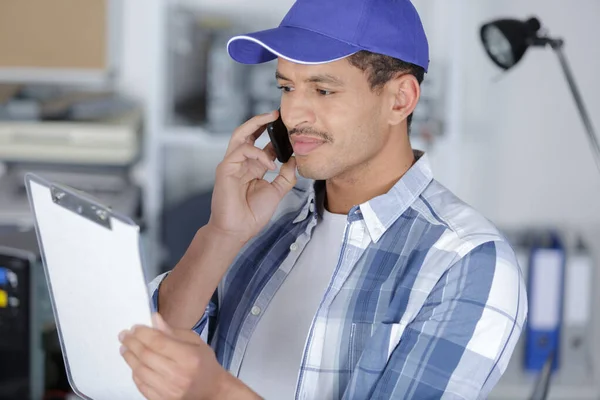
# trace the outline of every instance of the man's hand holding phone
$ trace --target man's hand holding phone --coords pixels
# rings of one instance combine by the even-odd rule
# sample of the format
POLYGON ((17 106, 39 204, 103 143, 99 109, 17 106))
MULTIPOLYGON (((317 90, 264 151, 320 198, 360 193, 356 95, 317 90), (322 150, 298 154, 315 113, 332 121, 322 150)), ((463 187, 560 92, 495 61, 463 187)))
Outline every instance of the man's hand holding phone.
POLYGON ((235 130, 230 141, 223 161, 218 165, 213 193, 211 217, 208 225, 211 229, 241 241, 246 242, 256 235, 269 221, 283 197, 291 190, 296 183, 296 167, 295 158, 291 157, 280 169, 279 175, 271 182, 263 179, 267 171, 276 169, 275 162, 276 156, 272 142, 262 149, 255 146, 255 142, 263 133, 268 124, 277 120, 279 111, 272 112, 254 117, 235 130))
POLYGON ((237 399, 255 399, 260 398, 241 382, 225 371, 218 363, 213 352, 190 328, 203 313, 218 283, 240 248, 266 226, 283 197, 292 189, 296 182, 296 163, 293 157, 280 168, 279 174, 271 183, 263 178, 268 171, 277 169, 274 163, 276 155, 272 142, 262 149, 255 146, 255 142, 265 130, 266 126, 278 118, 278 111, 254 117, 233 132, 224 158, 217 168, 209 223, 200 229, 180 262, 160 284, 159 309, 166 322, 153 327, 141 328, 120 337, 123 343, 123 355, 130 367, 137 386, 149 399, 199 399, 210 398, 237 399), (161 384, 159 375, 167 380, 161 384))

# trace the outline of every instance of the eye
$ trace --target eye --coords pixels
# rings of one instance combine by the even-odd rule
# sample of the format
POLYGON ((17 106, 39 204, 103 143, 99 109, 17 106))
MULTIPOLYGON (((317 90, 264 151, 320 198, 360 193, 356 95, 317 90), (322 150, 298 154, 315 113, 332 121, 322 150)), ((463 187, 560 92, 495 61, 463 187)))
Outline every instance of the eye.
POLYGON ((317 91, 320 95, 325 96, 331 95, 335 92, 329 90, 321 89, 317 89, 317 91))
POLYGON ((277 88, 282 91, 285 92, 289 92, 293 91, 293 88, 289 87, 290 86, 278 85, 277 88))

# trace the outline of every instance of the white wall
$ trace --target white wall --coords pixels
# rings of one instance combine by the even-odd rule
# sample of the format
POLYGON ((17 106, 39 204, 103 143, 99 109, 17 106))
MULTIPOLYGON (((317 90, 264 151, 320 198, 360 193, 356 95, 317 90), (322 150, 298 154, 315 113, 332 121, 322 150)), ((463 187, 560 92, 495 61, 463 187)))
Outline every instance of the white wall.
POLYGON ((580 0, 569 2, 561 0, 507 0, 500 2, 480 2, 470 1, 463 22, 464 87, 463 92, 464 161, 461 168, 465 177, 458 192, 496 222, 504 226, 543 225, 591 226, 600 223, 600 174, 596 168, 582 124, 555 54, 551 49, 530 49, 520 63, 499 80, 500 72, 485 55, 479 40, 479 25, 485 21, 501 17, 526 18, 535 14, 552 35, 563 37, 566 42, 565 50, 596 129, 600 129, 600 51, 599 38, 600 1, 594 0, 580 0))
MULTIPOLYGON (((479 26, 485 21, 500 17, 525 18, 535 13, 552 34, 566 39, 566 52, 595 126, 600 130, 600 44, 600 29, 596 28, 600 13, 600 2, 596 0, 579 0, 572 2, 561 0, 507 0, 500 2, 481 2, 473 0, 414 0, 421 14, 430 39, 432 63, 441 63, 451 79, 448 83, 449 139, 439 145, 432 153, 434 169, 439 179, 464 199, 502 226, 522 226, 530 224, 565 224, 579 226, 599 224, 600 215, 600 174, 596 169, 578 114, 554 53, 549 49, 530 49, 518 66, 499 80, 501 73, 486 56, 479 40, 479 26)), ((124 66, 121 87, 146 99, 153 86, 148 66, 153 55, 150 31, 155 17, 152 10, 161 0, 127 0, 125 5, 124 66)), ((232 15, 238 19, 253 20, 256 26, 265 27, 277 23, 293 1, 185 0, 178 3, 190 4, 212 13, 232 15)), ((212 175, 213 170, 203 165, 198 174, 212 175)), ((190 158, 190 167, 202 160, 190 158)))

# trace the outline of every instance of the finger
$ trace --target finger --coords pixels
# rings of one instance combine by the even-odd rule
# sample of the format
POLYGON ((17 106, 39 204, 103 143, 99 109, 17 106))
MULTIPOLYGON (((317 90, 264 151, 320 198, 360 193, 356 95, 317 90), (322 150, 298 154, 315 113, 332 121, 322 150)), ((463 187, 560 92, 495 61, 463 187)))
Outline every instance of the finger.
POLYGON ((190 329, 174 329, 169 326, 159 313, 155 313, 152 315, 153 325, 154 327, 168 335, 185 343, 197 345, 203 342, 201 338, 197 333, 190 329))
POLYGON ((134 371, 144 367, 144 366, 151 369, 164 376, 172 377, 173 373, 172 371, 177 367, 175 361, 156 352, 155 349, 142 343, 135 335, 130 333, 125 335, 122 340, 122 346, 121 351, 126 361, 134 371))
POLYGON ((144 357, 143 361, 148 358, 149 362, 155 363, 168 361, 177 362, 188 355, 188 347, 180 341, 175 339, 156 329, 145 326, 136 326, 129 334, 125 334, 122 341, 123 345, 134 352, 138 358, 144 357))
POLYGON ((196 345, 200 345, 204 343, 202 339, 197 333, 192 330, 182 329, 177 329, 173 331, 173 337, 187 344, 196 345))
MULTIPOLYGON (((277 157, 274 148, 274 146, 270 142, 264 147, 263 147, 262 151, 266 153, 269 160, 274 162, 275 161, 277 157)), ((264 168, 266 167, 262 163, 251 160, 252 166, 256 166, 256 177, 260 177, 264 176, 267 171, 268 170, 272 168, 264 168)), ((274 163, 272 164, 276 166, 274 163)))
POLYGON ((139 390, 148 398, 154 398, 159 399, 164 397, 163 395, 159 394, 160 388, 165 387, 165 384, 161 375, 143 364, 141 360, 131 351, 125 348, 122 348, 122 356, 132 371, 132 377, 139 390))
POLYGON ((230 154, 240 146, 246 143, 253 144, 257 138, 261 136, 265 129, 267 124, 276 120, 279 115, 278 111, 272 111, 272 112, 259 115, 254 117, 247 121, 235 130, 229 143, 225 156, 230 154))
POLYGON ((296 162, 295 157, 291 157, 280 169, 279 174, 273 181, 272 184, 278 191, 281 199, 286 194, 293 188, 297 181, 296 174, 296 162))
MULTIPOLYGON (((153 389, 160 395, 159 399, 170 398, 177 398, 178 388, 187 386, 185 375, 186 365, 190 364, 189 359, 181 358, 175 362, 164 358, 157 354, 150 348, 146 347, 140 342, 131 338, 124 338, 123 355, 127 363, 131 368, 133 373, 133 377, 137 379, 137 383, 143 383, 153 389)), ((181 343, 181 348, 185 348, 185 354, 189 355, 195 350, 187 344, 181 343)), ((194 349, 198 349, 197 345, 194 349)))
MULTIPOLYGON (((277 168, 266 168, 263 163, 252 160, 248 160, 248 172, 246 175, 249 177, 245 180, 263 179, 268 171, 276 169, 277 168)), ((262 149, 267 155, 270 161, 275 161, 277 157, 273 145, 269 143, 262 149)))
POLYGON ((269 159, 273 161, 274 160, 277 158, 275 150, 273 145, 272 142, 269 142, 263 149, 263 150, 269 157, 269 159))
POLYGON ((133 376, 133 380, 141 394, 148 400, 161 400, 165 398, 165 396, 159 393, 158 393, 157 389, 142 381, 138 377, 133 376))
POLYGON ((173 335, 173 331, 159 313, 153 313, 152 318, 153 326, 159 330, 169 335, 173 335))
POLYGON ((240 167, 244 165, 244 163, 250 160, 254 160, 260 163, 265 168, 271 170, 275 170, 276 166, 274 162, 266 152, 250 144, 246 144, 241 146, 228 156, 221 164, 220 170, 227 175, 241 172, 240 171, 240 167))
POLYGON ((129 365, 135 365, 135 368, 132 367, 132 377, 139 390, 145 395, 147 393, 158 399, 165 398, 165 394, 170 392, 168 380, 167 382, 165 378, 155 371, 142 364, 133 353, 126 351, 123 356, 129 365))
POLYGON ((132 372, 138 370, 141 366, 141 362, 138 357, 134 353, 124 346, 121 347, 121 352, 122 356, 132 371, 132 372))
POLYGON ((177 393, 177 389, 173 387, 173 380, 166 379, 166 377, 147 367, 143 366, 133 374, 133 379, 136 384, 146 388, 145 391, 154 392, 157 399, 175 398, 177 393))

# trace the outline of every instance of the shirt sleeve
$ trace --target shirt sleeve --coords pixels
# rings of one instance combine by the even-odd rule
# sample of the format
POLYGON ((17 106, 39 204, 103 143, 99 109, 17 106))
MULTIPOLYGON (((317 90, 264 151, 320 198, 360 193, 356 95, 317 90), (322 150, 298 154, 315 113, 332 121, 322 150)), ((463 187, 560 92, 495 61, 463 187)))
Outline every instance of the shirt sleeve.
POLYGON ((408 324, 400 341, 391 353, 388 364, 375 387, 371 399, 486 399, 505 370, 522 331, 528 310, 524 280, 513 251, 507 243, 498 241, 486 243, 477 247, 448 269, 438 282, 414 320, 408 324))
MULTIPOLYGON (((207 342, 208 340, 209 320, 216 315, 216 305, 211 298, 211 300, 207 306, 204 313, 200 319, 191 329, 199 335, 207 342)), ((158 305, 159 304, 158 299, 160 286, 168 274, 170 272, 166 272, 153 279, 148 285, 149 292, 151 295, 151 312, 159 312, 158 305)))

